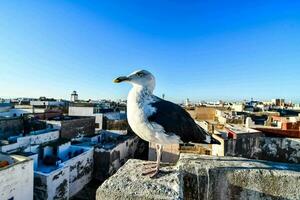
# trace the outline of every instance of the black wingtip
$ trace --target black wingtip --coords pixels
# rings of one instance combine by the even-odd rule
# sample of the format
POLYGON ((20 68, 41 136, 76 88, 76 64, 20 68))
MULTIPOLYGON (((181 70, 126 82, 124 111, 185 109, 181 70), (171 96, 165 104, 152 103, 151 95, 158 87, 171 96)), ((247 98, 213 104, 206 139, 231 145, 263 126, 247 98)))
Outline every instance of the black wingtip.
POLYGON ((221 142, 211 136, 211 143, 209 144, 216 144, 220 145, 221 143, 221 142))

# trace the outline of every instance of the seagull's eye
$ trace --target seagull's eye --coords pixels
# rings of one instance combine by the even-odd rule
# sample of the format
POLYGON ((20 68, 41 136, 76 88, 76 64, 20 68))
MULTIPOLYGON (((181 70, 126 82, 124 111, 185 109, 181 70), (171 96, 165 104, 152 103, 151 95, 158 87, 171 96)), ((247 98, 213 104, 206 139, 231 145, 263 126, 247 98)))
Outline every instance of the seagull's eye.
POLYGON ((144 74, 141 72, 139 72, 138 71, 137 76, 142 77, 144 74))

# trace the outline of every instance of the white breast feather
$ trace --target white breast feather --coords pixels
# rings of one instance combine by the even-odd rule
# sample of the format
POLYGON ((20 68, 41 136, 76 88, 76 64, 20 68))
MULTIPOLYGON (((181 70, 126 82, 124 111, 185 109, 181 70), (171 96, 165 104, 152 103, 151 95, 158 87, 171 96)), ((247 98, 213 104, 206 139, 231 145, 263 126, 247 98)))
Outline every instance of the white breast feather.
POLYGON ((156 112, 156 108, 152 107, 151 103, 155 102, 157 98, 155 96, 146 93, 138 88, 133 87, 128 96, 127 107, 127 116, 129 124, 133 131, 140 137, 144 140, 155 143, 160 144, 176 144, 181 143, 180 139, 176 134, 170 135, 166 134, 164 128, 160 125, 154 122, 149 122, 147 118, 156 112))

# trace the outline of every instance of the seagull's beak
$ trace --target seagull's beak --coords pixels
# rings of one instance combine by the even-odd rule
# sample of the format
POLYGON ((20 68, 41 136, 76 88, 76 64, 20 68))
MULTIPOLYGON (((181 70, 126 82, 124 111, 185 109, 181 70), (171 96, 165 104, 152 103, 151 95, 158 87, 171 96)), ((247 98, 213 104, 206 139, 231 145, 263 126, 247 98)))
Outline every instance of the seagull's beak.
POLYGON ((124 81, 128 81, 130 79, 126 76, 122 76, 120 77, 119 77, 113 80, 114 83, 120 83, 124 81))

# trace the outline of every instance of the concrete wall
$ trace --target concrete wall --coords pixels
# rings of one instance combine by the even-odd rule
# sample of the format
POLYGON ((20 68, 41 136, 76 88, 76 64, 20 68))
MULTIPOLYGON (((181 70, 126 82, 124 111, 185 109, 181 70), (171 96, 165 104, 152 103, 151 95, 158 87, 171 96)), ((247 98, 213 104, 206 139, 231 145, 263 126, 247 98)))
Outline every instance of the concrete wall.
POLYGON ((41 172, 35 172, 34 175, 34 199, 37 200, 52 200, 69 199, 69 167, 65 166, 54 171, 49 174, 45 174, 41 172))
POLYGON ((225 156, 224 147, 225 143, 223 139, 224 138, 222 138, 217 135, 213 134, 212 136, 222 144, 212 144, 211 147, 211 155, 216 156, 225 156))
POLYGON ((131 159, 114 175, 104 182, 98 189, 96 195, 96 200, 119 200, 123 199, 140 200, 172 200, 176 199, 193 200, 269 200, 300 200, 300 192, 299 188, 300 182, 300 167, 296 164, 286 164, 267 161, 260 161, 235 157, 218 157, 193 154, 181 154, 179 160, 175 166, 162 167, 160 172, 155 178, 151 178, 141 175, 144 170, 145 161, 131 159))
POLYGON ((36 145, 41 144, 58 139, 59 137, 59 130, 52 130, 47 131, 41 130, 39 134, 39 131, 36 131, 37 134, 33 135, 24 136, 24 137, 17 138, 17 142, 21 144, 24 144, 29 142, 32 145, 36 145))
MULTIPOLYGON (((175 144, 171 145, 164 145, 163 148, 161 159, 162 162, 168 162, 173 163, 177 162, 177 161, 179 157, 180 152, 179 147, 180 149, 179 144, 175 144)), ((152 161, 156 161, 157 160, 156 147, 154 143, 149 143, 148 159, 152 161)))
POLYGON ((100 113, 94 115, 95 117, 96 128, 101 129, 103 129, 103 125, 104 115, 100 113))
POLYGON ((126 119, 126 115, 125 113, 117 112, 111 112, 107 113, 104 113, 104 115, 107 119, 112 120, 124 120, 126 119))
POLYGON ((66 143, 59 145, 57 149, 57 154, 59 158, 63 160, 63 161, 68 159, 68 153, 70 152, 74 152, 71 149, 71 142, 66 142, 66 143))
POLYGON ((92 107, 71 107, 70 105, 69 110, 69 116, 94 116, 95 118, 95 123, 97 124, 97 128, 102 129, 103 124, 103 120, 104 114, 100 113, 95 113, 94 115, 94 108, 92 107))
POLYGON ((112 120, 106 119, 104 120, 103 129, 112 130, 127 130, 128 128, 128 124, 127 120, 112 120))
POLYGON ((83 189, 84 186, 91 181, 92 177, 93 169, 93 152, 94 152, 93 148, 89 148, 86 152, 83 153, 78 156, 71 159, 65 162, 67 163, 64 164, 68 165, 70 170, 69 175, 69 182, 70 186, 69 191, 69 196, 71 197, 83 189))
POLYGON ((193 118, 200 121, 203 120, 214 120, 215 118, 215 116, 216 108, 212 107, 195 107, 195 110, 187 110, 187 111, 191 116, 193 118))
POLYGON ((239 136, 236 140, 234 139, 225 140, 224 147, 226 157, 227 156, 238 156, 248 158, 264 160, 292 163, 300 163, 300 139, 287 138, 258 136, 257 134, 246 134, 243 136, 239 136))
POLYGON ((94 177, 98 180, 103 181, 117 171, 129 158, 133 158, 135 152, 137 148, 137 146, 139 139, 137 136, 132 136, 132 137, 125 141, 119 144, 115 147, 111 149, 105 149, 97 147, 95 147, 94 156, 94 177))
POLYGON ((71 116, 93 116, 93 114, 94 108, 92 107, 75 107, 69 106, 69 111, 68 115, 71 116))
POLYGON ((6 112, 2 112, 1 111, 0 116, 5 117, 14 117, 14 116, 18 117, 23 115, 24 114, 31 113, 34 111, 31 109, 24 109, 16 108, 14 109, 10 109, 10 110, 6 112))
POLYGON ((61 123, 61 137, 64 138, 70 139, 78 136, 79 135, 91 135, 95 133, 95 117, 88 117, 86 118, 82 118, 69 120, 63 121, 61 123))
MULTIPOLYGON (((44 173, 37 171, 35 173, 35 182, 34 195, 37 200, 52 199, 68 199, 74 195, 82 189, 87 183, 91 181, 92 177, 93 167, 93 148, 73 147, 75 148, 81 149, 85 149, 85 152, 62 163, 61 165, 62 167, 49 173, 44 173)), ((72 148, 73 146, 69 147, 72 148)))
POLYGON ((295 200, 300 198, 300 192, 299 188, 300 180, 300 169, 298 165, 275 163, 274 162, 250 160, 233 157, 219 157, 191 155, 182 155, 178 164, 179 170, 183 172, 183 185, 180 186, 183 192, 183 199, 189 200, 192 199, 199 199, 216 200, 235 199, 239 200, 250 199, 264 200, 271 199, 284 199, 295 200))
POLYGON ((21 200, 25 199, 32 200, 33 198, 33 160, 31 160, 21 156, 12 156, 13 158, 17 158, 17 162, 10 165, 6 167, 0 168, 0 199, 7 200, 12 198, 15 200, 21 200))
POLYGON ((17 138, 17 142, 15 143, 10 144, 2 146, 0 146, 0 151, 3 152, 12 152, 16 151, 21 148, 25 148, 30 146, 31 145, 36 145, 55 140, 59 138, 59 132, 58 130, 55 130, 51 131, 35 135, 30 135, 22 137, 17 138))
POLYGON ((18 135, 22 133, 24 128, 23 119, 18 117, 14 117, 16 118, 6 118, 0 119, 0 139, 6 139, 10 136, 18 135))

